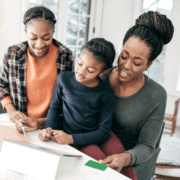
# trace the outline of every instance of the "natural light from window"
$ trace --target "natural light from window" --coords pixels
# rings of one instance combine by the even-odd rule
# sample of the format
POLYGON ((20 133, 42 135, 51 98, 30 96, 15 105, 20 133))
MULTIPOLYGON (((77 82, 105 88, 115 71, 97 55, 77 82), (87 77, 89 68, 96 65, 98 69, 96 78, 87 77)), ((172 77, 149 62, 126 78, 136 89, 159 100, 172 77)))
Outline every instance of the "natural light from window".
MULTIPOLYGON (((171 19, 171 13, 173 6, 173 0, 143 0, 143 5, 142 10, 143 12, 152 11, 157 11, 161 13, 166 15, 167 17, 171 19)), ((162 53, 155 59, 152 65, 149 69, 149 74, 147 71, 146 73, 148 76, 157 82, 161 84, 163 84, 163 74, 165 62, 166 46, 164 46, 162 53)))

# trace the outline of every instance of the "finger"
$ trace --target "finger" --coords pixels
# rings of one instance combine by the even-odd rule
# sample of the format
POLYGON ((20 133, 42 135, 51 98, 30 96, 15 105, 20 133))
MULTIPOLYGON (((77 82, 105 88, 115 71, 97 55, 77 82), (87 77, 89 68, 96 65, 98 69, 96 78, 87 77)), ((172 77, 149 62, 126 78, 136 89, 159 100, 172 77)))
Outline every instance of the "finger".
POLYGON ((118 165, 112 162, 113 163, 109 163, 108 166, 113 169, 118 169, 120 167, 118 165))
POLYGON ((19 115, 17 114, 15 114, 13 118, 14 120, 18 120, 19 122, 19 115))
POLYGON ((58 137, 59 138, 54 138, 54 139, 56 142, 64 140, 62 138, 58 137))
POLYGON ((44 137, 40 135, 38 136, 41 141, 46 141, 50 139, 48 137, 44 137))
POLYGON ((22 127, 16 124, 15 126, 16 126, 17 131, 21 133, 22 131, 22 127))
POLYGON ((66 144, 62 141, 57 141, 58 144, 66 144))
POLYGON ((26 117, 22 117, 21 120, 22 123, 25 124, 29 123, 30 119, 31 118, 26 117))
POLYGON ((55 141, 58 142, 56 141, 61 141, 63 139, 59 137, 54 137, 55 141))
POLYGON ((41 140, 45 140, 46 138, 46 129, 44 129, 39 132, 39 136, 38 136, 41 140))
POLYGON ((19 121, 18 117, 20 117, 16 114, 12 116, 12 119, 14 122, 19 121))
POLYGON ((44 139, 46 134, 44 129, 39 132, 39 138, 40 136, 43 140, 44 139))
POLYGON ((52 129, 50 128, 47 129, 47 134, 50 136, 48 137, 52 136, 52 129))
POLYGON ((116 171, 120 172, 122 168, 111 165, 113 164, 108 164, 108 168, 109 167, 115 170, 116 171))
POLYGON ((22 119, 27 117, 28 116, 23 113, 21 111, 20 114, 19 114, 22 119))
POLYGON ((49 137, 50 137, 50 133, 49 135, 48 133, 44 136, 49 137))
POLYGON ((60 137, 62 135, 58 134, 54 135, 53 133, 53 137, 56 138, 60 137))
POLYGON ((47 129, 43 129, 41 132, 42 136, 45 137, 47 133, 47 129))
POLYGON ((39 132, 38 138, 42 141, 44 141, 44 139, 40 133, 39 132))
POLYGON ((52 130, 53 136, 59 134, 60 131, 56 130, 52 130))
POLYGON ((37 128, 36 127, 32 127, 24 126, 26 132, 27 131, 28 132, 37 130, 37 128))
POLYGON ((20 127, 22 127, 22 123, 18 120, 15 120, 16 125, 20 127))
POLYGON ((100 163, 104 164, 108 164, 112 162, 113 158, 110 156, 109 156, 103 160, 99 160, 100 163))

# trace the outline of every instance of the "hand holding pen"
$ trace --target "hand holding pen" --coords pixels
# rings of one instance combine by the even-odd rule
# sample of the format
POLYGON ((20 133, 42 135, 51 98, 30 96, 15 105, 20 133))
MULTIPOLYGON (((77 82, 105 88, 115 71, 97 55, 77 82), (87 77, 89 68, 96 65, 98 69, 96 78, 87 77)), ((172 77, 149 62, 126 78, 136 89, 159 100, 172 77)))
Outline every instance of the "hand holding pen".
POLYGON ((30 117, 21 117, 20 120, 21 118, 21 122, 18 118, 18 120, 16 120, 16 129, 21 133, 23 132, 21 124, 22 123, 25 128, 26 132, 33 131, 37 130, 38 128, 38 120, 36 119, 34 119, 30 117))

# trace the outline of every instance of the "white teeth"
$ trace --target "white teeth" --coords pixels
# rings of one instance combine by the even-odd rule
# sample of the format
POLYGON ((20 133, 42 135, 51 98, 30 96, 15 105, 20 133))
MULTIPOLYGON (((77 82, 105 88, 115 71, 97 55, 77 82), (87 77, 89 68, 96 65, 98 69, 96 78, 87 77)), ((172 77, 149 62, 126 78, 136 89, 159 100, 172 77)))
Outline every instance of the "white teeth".
POLYGON ((42 49, 40 50, 36 49, 37 52, 42 52, 44 50, 42 49))
POLYGON ((120 71, 125 75, 126 75, 128 74, 123 71, 120 71))

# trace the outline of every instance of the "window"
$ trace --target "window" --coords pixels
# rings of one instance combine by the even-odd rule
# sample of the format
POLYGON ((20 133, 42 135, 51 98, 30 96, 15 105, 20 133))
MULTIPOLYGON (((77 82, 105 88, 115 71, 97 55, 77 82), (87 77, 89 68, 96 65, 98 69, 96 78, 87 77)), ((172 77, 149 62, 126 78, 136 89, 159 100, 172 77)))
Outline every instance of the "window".
MULTIPOLYGON (((143 4, 142 2, 143 7, 142 8, 143 12, 152 11, 157 11, 161 13, 166 15, 170 20, 171 16, 171 13, 173 5, 173 0, 143 0, 143 4)), ((165 61, 166 47, 165 45, 162 52, 153 63, 151 67, 149 69, 149 77, 156 81, 157 82, 161 84, 163 83, 163 73, 165 61)))
POLYGON ((81 48, 88 40, 89 28, 89 24, 91 16, 90 17, 91 0, 69 0, 68 3, 68 12, 67 27, 66 40, 66 44, 72 51, 74 55, 74 59, 78 59, 77 58, 80 54, 81 48))
MULTIPOLYGON (((50 9, 55 15, 57 22, 58 20, 58 6, 59 0, 30 0, 30 7, 40 6, 44 6, 50 9)), ((57 27, 55 27, 54 39, 55 38, 57 38, 57 27)))
POLYGON ((30 7, 38 6, 42 5, 52 10, 56 16, 57 24, 56 23, 54 38, 58 40, 64 44, 69 48, 71 49, 73 54, 74 60, 76 60, 80 54, 81 48, 88 40, 92 38, 93 23, 95 11, 91 10, 95 7, 95 3, 90 0, 29 0, 30 4, 30 7))

